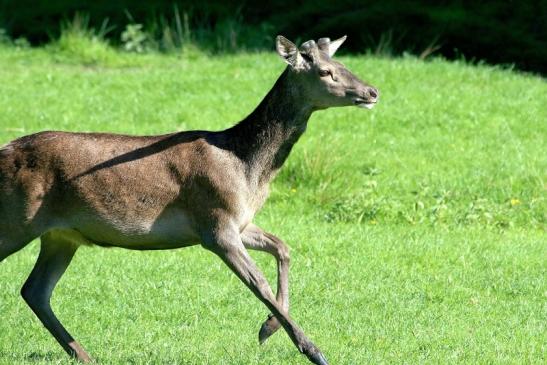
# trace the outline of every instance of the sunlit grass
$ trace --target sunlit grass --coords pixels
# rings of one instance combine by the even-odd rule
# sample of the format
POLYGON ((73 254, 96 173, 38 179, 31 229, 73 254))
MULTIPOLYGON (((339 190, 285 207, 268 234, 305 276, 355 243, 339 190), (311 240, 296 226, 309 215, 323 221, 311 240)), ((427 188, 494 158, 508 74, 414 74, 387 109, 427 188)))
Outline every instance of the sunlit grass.
MULTIPOLYGON (((546 300, 545 175, 547 168, 546 82, 542 79, 496 68, 435 60, 426 63, 411 57, 393 60, 357 56, 341 58, 350 69, 380 89, 381 101, 372 112, 350 107, 318 112, 272 187, 271 198, 255 221, 286 240, 292 248, 291 299, 293 316, 333 364, 387 363, 541 363, 545 361, 546 300)), ((68 38, 45 49, 0 48, 0 144, 19 136, 42 130, 105 131, 134 134, 158 134, 177 130, 226 128, 241 119, 255 107, 284 68, 273 52, 211 57, 196 51, 189 55, 126 54, 99 43, 96 50, 68 38)), ((53 306, 70 331, 100 363, 245 364, 306 364, 284 333, 274 335, 264 347, 257 344, 257 331, 268 312, 218 259, 197 247, 179 251, 133 252, 116 249, 82 248, 53 296, 53 306)), ((33 244, 0 264, 0 363, 67 363, 64 354, 17 294, 36 258, 37 244, 33 244)), ((257 253, 256 258, 275 284, 273 259, 257 253)))

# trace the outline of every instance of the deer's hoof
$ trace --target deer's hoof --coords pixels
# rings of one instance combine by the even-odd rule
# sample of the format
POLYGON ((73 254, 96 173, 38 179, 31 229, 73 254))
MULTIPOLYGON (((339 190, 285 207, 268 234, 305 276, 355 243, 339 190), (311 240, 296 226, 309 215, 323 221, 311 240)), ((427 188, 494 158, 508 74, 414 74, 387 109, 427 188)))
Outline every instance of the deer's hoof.
POLYGON ((77 341, 73 341, 68 344, 69 348, 69 354, 80 362, 85 363, 90 363, 93 361, 77 341))
POLYGON ((267 320, 263 323, 259 331, 259 343, 262 344, 273 334, 280 328, 280 324, 278 320, 272 315, 270 313, 270 315, 267 320))
POLYGON ((307 355, 308 359, 314 364, 319 365, 328 365, 328 363, 324 355, 319 351, 318 351, 311 354, 307 355))

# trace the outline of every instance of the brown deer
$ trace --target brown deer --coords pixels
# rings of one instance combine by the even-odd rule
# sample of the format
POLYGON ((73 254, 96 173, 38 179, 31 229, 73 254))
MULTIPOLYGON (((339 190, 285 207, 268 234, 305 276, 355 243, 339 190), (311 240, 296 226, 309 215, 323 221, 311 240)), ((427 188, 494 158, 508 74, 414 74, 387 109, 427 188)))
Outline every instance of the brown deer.
POLYGON ((41 240, 41 250, 35 266, 21 290, 22 297, 68 354, 84 362, 90 361, 90 357, 59 322, 49 305, 52 291, 80 245, 94 245, 138 250, 173 249, 199 244, 219 256, 239 278, 272 313, 259 330, 259 342, 263 342, 282 325, 296 346, 314 364, 327 365, 325 358, 289 315, 289 251, 284 242, 251 222, 267 198, 269 184, 287 158, 293 146, 304 132, 311 112, 335 106, 356 106, 370 108, 378 101, 378 91, 360 80, 342 65, 331 58, 346 37, 331 42, 328 38, 307 41, 299 48, 282 36, 277 36, 276 51, 288 65, 271 90, 251 114, 233 127, 222 131, 190 131, 157 136, 133 136, 91 133, 41 132, 19 138, 0 148, 0 262, 39 236, 41 240), (276 258, 278 270, 277 293, 275 297, 264 276, 249 255, 247 249, 265 251, 276 258))

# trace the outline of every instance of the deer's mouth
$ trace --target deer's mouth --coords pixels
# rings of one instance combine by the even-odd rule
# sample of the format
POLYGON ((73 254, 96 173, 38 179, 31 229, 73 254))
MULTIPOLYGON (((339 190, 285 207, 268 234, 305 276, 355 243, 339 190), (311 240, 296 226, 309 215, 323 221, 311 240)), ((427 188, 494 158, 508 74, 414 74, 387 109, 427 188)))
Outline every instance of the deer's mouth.
POLYGON ((359 98, 355 98, 357 99, 354 99, 354 104, 359 107, 368 109, 372 109, 376 103, 376 100, 372 101, 373 100, 367 100, 359 98))

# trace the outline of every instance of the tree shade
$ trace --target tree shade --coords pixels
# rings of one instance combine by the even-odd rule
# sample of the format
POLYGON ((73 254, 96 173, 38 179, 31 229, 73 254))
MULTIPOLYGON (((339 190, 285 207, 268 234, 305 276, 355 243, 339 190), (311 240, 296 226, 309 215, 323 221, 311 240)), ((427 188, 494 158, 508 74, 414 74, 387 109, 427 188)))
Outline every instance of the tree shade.
POLYGON ((12 38, 25 37, 33 44, 45 43, 59 34, 61 21, 72 19, 76 13, 89 15, 90 26, 97 27, 107 18, 111 28, 107 36, 114 43, 119 42, 120 36, 128 23, 143 23, 146 29, 157 29, 159 23, 176 25, 175 15, 185 14, 195 42, 203 47, 218 51, 245 49, 268 49, 273 47, 273 38, 281 33, 292 39, 303 40, 325 36, 335 37, 348 34, 348 41, 343 49, 347 52, 364 52, 368 50, 380 53, 398 54, 405 51, 424 55, 432 51, 450 58, 462 57, 494 63, 515 64, 518 68, 546 74, 547 68, 547 3, 539 0, 514 2, 489 0, 480 2, 460 0, 430 1, 405 0, 363 1, 344 0, 340 1, 312 0, 255 2, 223 1, 183 1, 161 0, 139 2, 128 0, 109 1, 57 0, 41 1, 23 0, 0 0, 0 28, 4 28, 12 38), (225 46, 220 40, 224 37, 229 40, 225 46))

